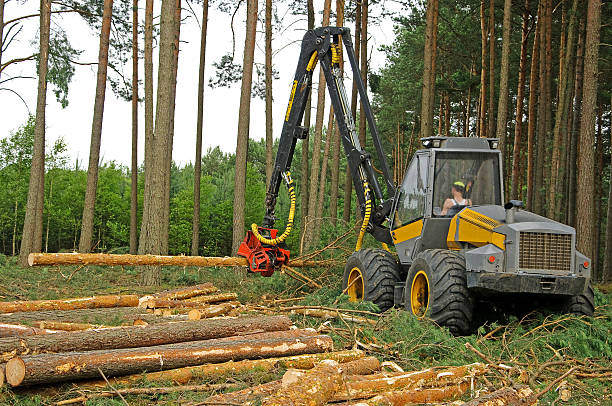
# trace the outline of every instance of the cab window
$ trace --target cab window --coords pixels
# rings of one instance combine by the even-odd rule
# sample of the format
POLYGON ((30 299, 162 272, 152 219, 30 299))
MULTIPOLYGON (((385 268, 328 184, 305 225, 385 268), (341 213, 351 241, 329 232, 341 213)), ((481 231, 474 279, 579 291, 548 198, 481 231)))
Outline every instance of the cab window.
POLYGON ((411 162, 407 171, 403 182, 400 188, 400 192, 393 229, 395 229, 412 222, 423 217, 425 212, 426 193, 427 189, 428 161, 428 156, 424 155, 416 155, 411 162))

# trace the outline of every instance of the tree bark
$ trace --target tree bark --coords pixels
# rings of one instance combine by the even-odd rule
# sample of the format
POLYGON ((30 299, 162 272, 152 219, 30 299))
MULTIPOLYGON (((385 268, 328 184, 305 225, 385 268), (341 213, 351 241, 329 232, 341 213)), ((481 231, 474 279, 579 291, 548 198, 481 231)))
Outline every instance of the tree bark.
MULTIPOLYGON (((608 282, 612 281, 612 162, 609 167, 610 173, 609 182, 608 201, 606 223, 606 229, 605 236, 606 240, 605 249, 606 249, 605 253, 604 266, 602 272, 602 282, 608 282)), ((610 130, 610 145, 612 145, 612 130, 610 130)), ((611 103, 610 105, 612 110, 612 94, 611 97, 611 103)))
POLYGON ((44 320, 42 321, 38 321, 33 323, 34 327, 41 329, 50 330, 56 332, 69 332, 90 330, 94 329, 113 328, 117 327, 96 324, 82 323, 77 323, 61 321, 51 320, 44 320))
POLYGON ((273 170, 273 122, 272 118, 273 114, 272 107, 272 79, 273 81, 272 72, 272 0, 265 0, 265 86, 265 101, 266 155, 266 184, 269 186, 273 170))
MULTIPOLYGON (((330 212, 331 221, 334 227, 337 225, 339 184, 339 170, 341 142, 340 141, 340 134, 336 125, 333 134, 333 153, 331 173, 330 212)), ((345 4, 344 0, 336 0, 336 26, 340 27, 344 26, 344 10, 345 4)), ((344 66, 343 59, 341 59, 340 66, 341 72, 344 73, 344 66)))
MULTIPOLYGON (((315 128, 309 182, 309 192, 308 213, 305 226, 304 246, 307 251, 312 247, 315 236, 315 220, 319 214, 316 211, 317 194, 319 182, 319 176, 321 161, 321 150, 323 123, 325 111, 325 105, 326 87, 324 73, 320 69, 317 91, 317 106, 315 124, 315 128)), ((331 0, 325 0, 324 5, 322 26, 328 26, 330 17, 331 0)))
POLYGON ((199 296, 188 299, 180 300, 156 299, 156 298, 148 300, 140 306, 151 309, 162 308, 194 307, 199 304, 220 302, 237 299, 237 293, 219 293, 221 294, 199 296))
MULTIPOLYGON (((489 89, 488 122, 488 129, 487 133, 489 137, 492 137, 495 132, 496 127, 495 124, 495 102, 494 104, 495 96, 495 45, 496 41, 495 32, 495 16, 494 12, 495 6, 495 0, 490 0, 489 9, 489 89)), ((506 152, 503 148, 502 152, 506 152)))
MULTIPOLYGON (((144 254, 162 254, 167 234, 164 238, 164 212, 166 208, 167 190, 165 186, 168 154, 170 148, 172 135, 172 120, 174 97, 173 86, 175 81, 173 72, 175 44, 175 22, 176 0, 162 0, 160 31, 158 82, 155 125, 155 132, 152 138, 151 159, 151 165, 145 168, 148 173, 145 178, 144 197, 143 206, 143 217, 140 236, 139 253, 144 254)), ((146 267, 142 269, 141 283, 146 286, 159 285, 161 277, 160 267, 146 267)))
MULTIPOLYGON (((38 253, 34 253, 29 256, 28 262, 30 266, 39 265, 129 265, 137 266, 139 265, 162 266, 198 266, 202 267, 235 266, 249 266, 245 257, 205 257, 183 256, 139 255, 117 254, 90 254, 68 253, 52 253, 48 254, 38 253)), ((332 265, 335 261, 323 260, 296 260, 288 262, 291 267, 310 267, 327 266, 332 265)))
POLYGON ((219 290, 212 283, 208 282, 205 283, 185 288, 180 288, 168 291, 164 291, 157 293, 153 296, 157 298, 171 300, 181 300, 212 293, 215 293, 219 290))
POLYGON ((555 124, 553 135, 553 145, 551 167, 551 174, 548 198, 548 217, 559 221, 561 212, 561 197, 563 193, 564 174, 561 167, 562 152, 565 148, 565 136, 567 132, 567 125, 571 99, 573 71, 572 64, 574 57, 574 47, 576 24, 577 0, 574 0, 570 14, 570 18, 566 43, 566 48, 563 52, 564 58, 561 70, 559 85, 555 124))
MULTIPOLYGON (((519 163, 521 159, 521 144, 523 120, 523 110, 525 87, 525 83, 527 56, 528 39, 529 29, 528 31, 529 13, 529 0, 526 0, 522 17, 522 31, 517 95, 517 104, 515 118, 515 128, 513 152, 512 175, 512 197, 515 199, 520 199, 521 193, 519 189, 519 177, 523 176, 519 169, 519 163)), ((501 85, 500 88, 500 100, 498 104, 498 138, 499 132, 502 110, 507 108, 507 97, 503 102, 502 107, 501 92, 501 85)), ((501 63, 508 56, 504 54, 501 63)), ((501 53, 510 52, 504 49, 501 53)), ((504 74, 508 76, 508 69, 504 74)), ((505 17, 504 18, 504 24, 506 24, 505 17)), ((505 26, 504 28, 504 36, 505 34, 505 26)), ((504 116, 503 121, 506 121, 504 116)))
POLYGON ((201 172, 202 150, 203 114, 204 100, 205 78, 204 74, 205 70, 206 43, 207 37, 208 7, 208 0, 203 0, 202 23, 200 49, 200 60, 198 82, 198 110, 196 136, 196 153, 194 167, 194 207, 192 223, 192 238, 191 255, 195 256, 199 255, 200 202, 200 190, 201 172))
POLYGON ((7 360, 16 355, 29 355, 49 353, 62 353, 76 351, 87 351, 156 346, 160 345, 193 341, 217 339, 247 334, 254 331, 264 332, 285 331, 289 329, 292 323, 286 316, 260 316, 229 319, 183 321, 179 323, 168 323, 143 326, 129 326, 111 329, 104 329, 92 331, 81 331, 59 336, 55 335, 0 339, 0 352, 2 359, 7 360))
MULTIPOLYGON (((51 0, 40 0, 39 56, 38 77, 39 75, 33 151, 26 208, 19 259, 19 264, 23 266, 27 265, 28 255, 35 250, 37 245, 41 245, 42 241, 36 243, 38 215, 38 207, 43 198, 40 194, 40 186, 42 182, 44 192, 45 131, 45 116, 49 49, 51 0)), ((39 222, 42 223, 42 217, 39 222)))
MULTIPOLYGON (((368 43, 368 32, 367 28, 368 24, 368 11, 369 5, 368 0, 361 0, 361 17, 360 56, 361 54, 360 63, 361 78, 363 82, 364 86, 367 92, 368 72, 368 51, 367 47, 368 43)), ((360 99, 359 133, 359 139, 362 149, 365 149, 366 143, 366 133, 367 129, 366 116, 363 111, 363 100, 360 99)))
MULTIPOLYGON (((153 58, 153 0, 146 0, 145 7, 144 45, 144 71, 145 81, 144 83, 145 97, 145 184, 150 182, 152 160, 154 120, 153 115, 153 58)), ((143 197, 143 207, 148 204, 148 197, 145 193, 143 197)))
POLYGON ((226 302, 222 303, 209 305, 203 308, 193 309, 188 313, 188 320, 198 320, 226 315, 227 314, 237 307, 240 306, 239 302, 226 302))
POLYGON ((424 56, 423 61, 424 65, 423 76, 423 85, 421 105, 421 137, 428 137, 433 135, 433 99, 435 95, 434 83, 431 82, 432 72, 435 68, 433 66, 433 51, 436 46, 434 42, 434 16, 437 0, 428 0, 427 5, 426 18, 425 41, 424 56))
MULTIPOLYGON (((510 35, 512 20, 512 0, 504 0, 504 15, 503 20, 502 49, 500 75, 499 95, 498 104, 496 136, 499 140, 500 151, 506 152, 506 139, 508 102, 509 86, 508 88, 509 77, 510 35)), ((524 73, 523 53, 526 53, 526 28, 526 16, 524 16, 523 23, 523 30, 521 46, 521 60, 519 70, 524 73)), ((522 121, 522 109, 520 110, 520 116, 522 121)), ((516 194, 515 189, 513 187, 513 193, 516 194)), ((522 99, 520 102, 522 107, 522 99)), ((518 113, 517 115, 517 123, 518 121, 518 113)))
POLYGON ((135 295, 106 295, 104 296, 97 296, 68 299, 44 300, 4 302, 0 302, 0 313, 25 312, 45 310, 62 310, 85 309, 99 308, 118 307, 133 307, 138 305, 139 296, 135 295))
POLYGON ((243 70, 239 112, 238 123, 236 155, 234 199, 232 253, 236 253, 245 235, 245 199, 248 143, 249 135, 250 107, 252 78, 257 22, 257 0, 247 0, 247 13, 245 43, 243 57, 243 70))
POLYGON ((462 396, 470 386, 468 382, 459 382, 461 383, 438 388, 417 388, 409 390, 386 392, 367 400, 364 400, 358 403, 364 406, 368 405, 385 406, 416 404, 426 404, 443 401, 445 403, 462 396))
POLYGON ((16 324, 6 324, 0 323, 0 338, 15 337, 20 337, 36 335, 49 334, 58 333, 58 331, 54 331, 53 329, 41 328, 27 326, 16 324))
POLYGON ((595 124, 595 113, 598 79, 598 52, 601 20, 600 18, 601 0, 589 0, 587 8, 586 39, 585 46, 582 114, 580 122, 580 146, 578 156, 578 177, 581 181, 577 185, 577 207, 582 208, 577 213, 577 225, 576 229, 577 241, 577 249, 582 253, 592 258, 594 253, 592 237, 595 218, 593 213, 594 207, 593 194, 594 180, 592 176, 594 168, 594 156, 593 151, 595 124))
POLYGON ((548 102, 546 98, 547 95, 546 86, 546 18, 547 0, 542 0, 538 16, 539 23, 541 23, 540 34, 538 77, 539 78, 538 89, 537 133, 537 150, 535 162, 535 172, 533 196, 533 211, 539 214, 543 214, 543 203, 544 171, 544 166, 546 161, 544 157, 546 137, 546 105, 548 102))
POLYGON ((253 340, 246 337, 242 340, 230 341, 208 340, 140 348, 123 349, 57 354, 44 354, 12 358, 7 364, 6 369, 7 381, 13 386, 20 386, 67 381, 97 377, 100 369, 108 376, 126 375, 139 372, 169 369, 201 364, 209 362, 223 362, 231 360, 285 356, 316 352, 323 352, 332 349, 332 339, 328 336, 309 336, 297 338, 278 338, 253 340))
POLYGON ((106 87, 110 34, 112 15, 113 0, 104 0, 104 5, 101 29, 99 50, 97 79, 92 126, 89 160, 89 165, 87 175, 87 184, 83 209, 82 223, 79 247, 79 252, 87 253, 91 251, 94 220, 95 205, 98 177, 98 168, 100 157, 100 149, 106 87))
POLYGON ((0 323, 16 323, 31 322, 45 320, 51 320, 77 322, 102 323, 109 323, 123 319, 128 321, 140 316, 146 310, 135 307, 119 307, 115 308, 101 308, 68 310, 49 310, 25 312, 8 313, 0 314, 0 323))
POLYGON ((464 406, 479 406, 492 405, 507 406, 519 404, 527 406, 537 404, 537 399, 532 399, 533 391, 527 386, 521 386, 519 387, 505 387, 488 394, 475 398, 468 402, 464 403, 464 406))
POLYGON ((317 212, 319 217, 315 222, 315 235, 319 235, 322 219, 324 215, 325 188, 327 180, 327 172, 329 160, 329 154, 332 141, 333 143, 334 123, 334 115, 333 106, 330 106, 328 121, 325 137, 325 144, 319 185, 318 198, 316 204, 316 214, 317 212))
POLYGON ((132 43, 132 144, 131 167, 131 186, 130 209, 130 254, 136 254, 138 249, 138 236, 137 234, 138 228, 138 157, 137 152, 138 148, 138 21, 138 0, 133 0, 132 43))
MULTIPOLYGON (((344 195, 343 218, 345 224, 349 224, 351 215, 352 185, 352 177, 349 165, 347 165, 345 175, 344 195)), ((361 2, 356 2, 355 15, 355 37, 354 48, 356 65, 360 63, 360 52, 361 24, 361 2)), ((357 103, 358 90, 355 82, 353 81, 351 100, 351 114, 354 123, 356 121, 357 103)))
POLYGON ((486 83, 487 75, 487 61, 486 57, 487 51, 487 34, 485 14, 485 0, 481 0, 480 7, 481 42, 481 72, 480 89, 479 110, 478 119, 479 137, 487 137, 486 116, 486 111, 487 81, 486 83))

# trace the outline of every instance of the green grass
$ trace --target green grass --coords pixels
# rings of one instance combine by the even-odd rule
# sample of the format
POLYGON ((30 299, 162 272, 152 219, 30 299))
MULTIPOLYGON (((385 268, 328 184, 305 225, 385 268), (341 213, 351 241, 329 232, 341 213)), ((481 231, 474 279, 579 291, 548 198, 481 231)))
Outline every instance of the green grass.
MULTIPOLYGON (((495 362, 502 362, 515 368, 508 376, 513 382, 520 382, 519 369, 534 374, 543 363, 563 359, 565 364, 544 370, 540 377, 533 382, 532 389, 538 391, 571 367, 582 363, 592 369, 612 371, 612 315, 611 294, 596 291, 597 310, 595 317, 591 318, 543 312, 532 312, 522 317, 511 312, 494 315, 471 336, 457 338, 428 321, 418 320, 401 310, 390 310, 373 326, 334 321, 330 323, 336 349, 353 347, 356 340, 368 348, 370 353, 382 359, 395 361, 407 371, 437 365, 455 365, 483 361, 464 346, 467 341, 495 362), (485 335, 496 328, 496 333, 484 340, 485 335)), ((11 257, 0 264, 0 300, 44 299, 77 297, 98 294, 146 294, 165 289, 210 281, 222 290, 236 292, 242 302, 265 304, 265 299, 305 297, 288 305, 319 305, 375 311, 375 306, 370 303, 349 303, 346 296, 339 298, 342 268, 332 268, 327 270, 305 269, 299 270, 318 281, 325 287, 314 292, 306 286, 278 272, 268 278, 228 268, 164 268, 162 272, 162 286, 153 288, 140 286, 140 276, 137 269, 128 267, 62 267, 19 268, 11 257)), ((570 377, 566 379, 573 394, 569 402, 555 404, 572 405, 596 404, 612 406, 612 381, 611 377, 590 379, 570 377)), ((79 395, 67 384, 56 388, 53 394, 19 390, 0 389, 0 405, 46 405, 58 400, 74 397, 79 395)), ((172 405, 191 400, 203 401, 210 393, 185 393, 166 395, 125 397, 131 406, 155 404, 172 405)), ((280 369, 272 372, 253 371, 224 378, 215 383, 235 382, 244 387, 279 378, 284 371, 280 369)), ((323 320, 292 314, 292 318, 298 326, 319 327, 323 320)), ((88 405, 123 405, 121 399, 99 399, 88 401, 88 405)), ((553 390, 546 394, 539 404, 546 405, 554 403, 558 393, 553 390)), ((149 381, 136 386, 152 386, 149 381)), ((495 383, 495 374, 487 377, 495 383)), ((170 384, 158 382, 156 386, 170 384)), ((189 384, 207 383, 195 381, 189 384)))

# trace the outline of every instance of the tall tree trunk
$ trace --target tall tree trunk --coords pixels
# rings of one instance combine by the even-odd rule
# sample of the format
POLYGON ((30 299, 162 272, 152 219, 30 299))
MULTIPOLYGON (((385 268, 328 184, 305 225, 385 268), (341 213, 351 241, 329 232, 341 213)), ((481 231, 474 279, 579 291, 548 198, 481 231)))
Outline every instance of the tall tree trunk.
MULTIPOLYGON (((495 132, 495 102, 494 104, 495 96, 495 46, 496 42, 495 33, 495 17, 494 13, 495 5, 495 0, 490 0, 489 9, 489 94, 488 117, 488 135, 492 137, 495 132)), ((501 149, 504 153, 505 149, 501 149)))
MULTIPOLYGON (((545 129, 544 133, 545 137, 545 148, 547 154, 549 150, 547 147, 551 139, 552 131, 552 106, 553 102, 552 93, 552 62, 553 58, 552 53, 552 13, 553 9, 552 0, 546 0, 545 42, 545 99, 544 104, 545 122, 544 120, 545 129)), ((550 179, 549 175, 550 167, 546 166, 543 171, 542 185, 543 187, 550 186, 550 182, 545 182, 550 179)), ((546 207, 544 203, 546 196, 544 189, 542 192, 542 197, 543 201, 540 213, 544 214, 546 207)), ((548 159, 545 161, 547 166, 549 162, 548 159)))
POLYGON ((544 175, 546 138, 546 106, 548 102, 546 96, 547 94, 546 87, 546 18, 547 0, 544 0, 541 5, 538 19, 541 24, 540 31, 539 62, 539 70, 538 74, 539 78, 537 122, 537 148, 533 198, 533 208, 536 213, 543 214, 543 199, 544 175))
POLYGON ((243 71, 238 122, 235 176, 234 199, 232 253, 236 253, 240 244, 244 238, 245 232, 245 217, 244 219, 245 205, 246 177, 249 130, 251 91, 257 21, 257 0, 247 0, 247 13, 245 43, 243 58, 243 71))
MULTIPOLYGON (((309 198, 308 193, 309 189, 308 185, 309 169, 309 143, 310 137, 309 133, 302 143, 301 166, 301 177, 302 181, 301 190, 301 229, 302 237, 301 241, 303 241, 305 237, 309 198)), ((309 129, 310 128, 311 118, 312 91, 310 89, 304 115, 304 126, 309 129)), ((307 26, 309 30, 314 29, 314 7, 313 0, 307 0, 307 26)), ((300 243, 300 254, 302 254, 304 246, 300 243)))
POLYGON ((45 248, 45 253, 48 253, 49 232, 51 216, 51 208, 52 202, 53 182, 53 178, 51 178, 49 184, 49 191, 48 208, 47 221, 46 227, 45 248))
MULTIPOLYGON (((151 154, 153 146, 153 134, 154 124, 153 109, 154 105, 153 98, 153 44, 153 0, 146 0, 145 7, 144 47, 144 51, 145 99, 145 184, 150 182, 147 177, 152 172, 148 170, 152 159, 151 154)), ((143 200, 143 206, 147 205, 146 200, 143 200)), ((145 195, 143 199, 148 199, 145 195)))
POLYGON ((485 0, 481 0, 480 9, 481 37, 481 70, 480 89, 479 106, 478 119, 479 137, 487 137, 486 118, 486 99, 487 85, 486 81, 487 77, 487 61, 486 57, 487 51, 486 47, 487 43, 487 33, 485 15, 485 0))
POLYGON ((79 246, 79 252, 90 252, 92 247, 92 240, 96 194, 98 177, 98 168, 100 157, 100 148, 104 106, 107 75, 108 55, 112 14, 113 0, 105 0, 104 5, 100 38, 97 80, 92 127, 87 184, 83 209, 82 224, 79 246))
MULTIPOLYGON (((335 227, 337 220, 337 215, 339 175, 340 149, 341 149, 340 134, 337 126, 334 126, 333 139, 333 153, 331 173, 330 213, 331 221, 335 227)), ((336 0, 336 26, 341 27, 344 25, 344 0, 336 0)), ((341 72, 344 73, 343 64, 343 60, 341 60, 340 65, 341 72)))
POLYGON ((576 188, 577 154, 581 111, 582 99, 584 46, 585 36, 584 30, 585 22, 584 16, 580 19, 578 41, 576 56, 574 89, 574 99, 572 117, 572 125, 570 135, 570 152, 568 170, 569 174, 568 187, 568 224, 575 228, 576 216, 576 188))
POLYGON ((597 130, 596 134, 597 138, 595 150, 595 161, 593 177, 594 181, 594 188, 593 192, 594 200, 594 213, 593 242, 593 248, 594 254, 592 258, 592 277, 596 280, 601 280, 599 266, 599 255, 601 224, 602 220, 601 213, 602 185, 603 162, 602 119, 602 113, 601 108, 597 105, 597 130))
MULTIPOLYGON (((529 4, 529 0, 525 0, 524 9, 522 17, 522 30, 519 69, 516 112, 512 170, 512 196, 515 200, 520 198, 519 179, 522 175, 519 169, 519 163, 521 159, 521 146, 523 115, 523 110, 525 87, 526 65, 528 41, 529 4)), ((507 108, 507 97, 505 98, 502 107, 501 92, 502 87, 500 84, 500 100, 498 106, 498 138, 499 133, 502 110, 507 108)), ((506 57, 505 52, 507 51, 504 44, 502 63, 506 57)), ((506 17, 504 17, 504 37, 506 34, 505 30, 506 22, 506 17)), ((508 68, 504 74, 508 75, 508 68)), ((506 87, 507 85, 507 77, 506 79, 506 87)), ((510 25, 510 20, 507 24, 510 25)))
MULTIPOLYGON (((143 217, 140 236, 139 249, 139 254, 163 254, 163 241, 164 219, 162 214, 165 208, 166 191, 165 182, 166 163, 172 130, 172 123, 171 116, 172 112, 174 75, 173 70, 174 57, 176 0, 162 0, 160 25, 159 60, 157 100, 156 105, 155 132, 152 140, 150 165, 146 167, 149 182, 145 183, 144 192, 143 217)), ((141 281, 144 286, 159 285, 161 276, 160 268, 152 266, 143 268, 141 281)))
MULTIPOLYGON (((352 178, 349 165, 347 165, 345 177, 344 196, 343 219, 346 225, 349 223, 351 215, 352 185, 352 178)), ((361 24, 361 2, 356 2, 355 17, 355 41, 354 43, 356 63, 359 64, 360 60, 360 52, 361 24)), ((357 87, 355 82, 353 81, 351 104, 351 112, 354 123, 356 119, 357 103, 357 87)))
MULTIPOLYGON (((315 123, 315 130, 313 144, 313 152, 311 161, 310 176, 308 212, 306 223, 305 236, 304 241, 305 249, 310 249, 313 243, 315 226, 314 220, 319 215, 316 212, 317 191, 318 191, 321 153, 322 132, 325 109, 325 101, 326 89, 324 73, 320 69, 317 96, 317 107, 315 123)), ((331 0, 325 0, 323 14, 323 26, 328 26, 330 17, 331 0)))
MULTIPOLYGON (((472 85, 468 88, 467 99, 465 109, 463 129, 463 136, 467 138, 470 133, 471 108, 472 85)), ((470 66, 470 83, 474 72, 474 63, 473 60, 470 66)))
POLYGON ((198 110, 196 136, 196 151, 194 167, 194 207, 192 223, 192 239, 191 254, 195 256, 199 255, 199 239, 200 217, 200 190, 201 172, 202 150, 203 114, 204 100, 205 78, 204 74, 205 70, 205 61, 207 33, 208 11, 208 0, 203 0, 202 23, 201 32, 200 55, 198 83, 198 110))
MULTIPOLYGON (((509 64, 510 44, 510 32, 512 20, 512 11, 511 13, 512 0, 504 0, 504 8, 501 63, 499 92, 497 121, 496 136, 499 140, 500 150, 505 151, 506 139, 508 100, 509 89, 508 86, 509 64)), ((526 53, 526 32, 527 28, 525 15, 524 14, 521 48, 521 59, 519 68, 524 78, 524 63, 522 59, 524 53, 526 53)), ((522 121, 522 109, 521 107, 520 116, 522 121)), ((517 122, 519 117, 517 108, 517 122)), ((522 99, 519 102, 522 108, 522 99)), ((515 186, 512 193, 515 193, 515 186)))
POLYGON ((329 162, 329 154, 334 132, 334 115, 333 106, 330 106, 327 129, 325 136, 325 144, 322 162, 321 175, 319 185, 318 198, 316 204, 316 212, 319 217, 315 222, 315 236, 319 234, 321 227, 321 219, 324 215, 325 188, 327 180, 327 169, 329 162))
MULTIPOLYGON (((431 55, 431 68, 429 72, 429 80, 431 91, 431 96, 429 99, 429 110, 433 113, 435 97, 436 66, 437 60, 436 58, 437 54, 437 47, 438 25, 439 4, 439 0, 433 0, 432 30, 431 55)), ((432 120, 433 123, 433 117, 432 120)))
POLYGON ((14 217, 12 240, 12 254, 13 258, 16 255, 17 235, 18 211, 18 199, 16 198, 15 200, 14 217))
POLYGON ((421 105, 421 137, 428 137, 433 135, 433 100, 435 96, 435 83, 431 82, 432 72, 435 68, 433 65, 434 59, 433 55, 436 45, 434 41, 434 31, 438 28, 434 26, 434 14, 437 7, 437 0, 428 0, 427 5, 424 55, 423 60, 424 65, 423 76, 423 85, 421 105))
POLYGON ((271 179, 273 168, 273 142, 272 109, 272 0, 266 0, 265 7, 265 112, 266 144, 266 185, 269 185, 271 179))
MULTIPOLYGON (((368 0, 361 0, 361 23, 360 52, 361 57, 360 60, 360 68, 361 78, 364 84, 364 86, 367 90, 368 68, 368 52, 367 48, 368 40, 368 33, 367 29, 368 21, 368 6, 369 8, 368 0)), ((365 148, 366 142, 366 134, 367 128, 366 117, 363 113, 363 107, 362 100, 360 100, 359 133, 359 140, 362 148, 365 148)))
POLYGON ((137 222, 138 200, 138 160, 137 153, 138 131, 138 0, 133 0, 132 54, 132 145, 131 168, 131 185, 130 218, 130 254, 136 254, 138 247, 137 222))
POLYGON ((577 225, 576 229, 577 239, 577 249, 584 254, 592 258, 594 254, 592 236, 595 219, 593 211, 594 207, 593 194, 594 180, 592 175, 594 170, 594 156, 593 151, 595 122, 595 113, 598 79, 598 53, 601 21, 600 17, 601 9, 601 0, 589 0, 587 8, 586 39, 585 46, 582 114, 580 122, 580 146, 578 156, 578 177, 581 181, 577 183, 577 207, 582 208, 577 213, 577 225))
POLYGON ((560 220, 560 200, 562 192, 564 175, 561 170, 561 164, 562 150, 565 149, 565 135, 567 132, 567 123, 570 106, 573 73, 572 64, 574 56, 574 48, 577 5, 578 1, 574 0, 570 14, 570 21, 568 27, 568 33, 566 43, 566 48, 563 52, 564 58, 561 68, 562 73, 559 83, 558 98, 553 136, 553 145, 551 167, 551 174, 548 198, 548 217, 556 220, 560 220))
POLYGON ((49 48, 51 0, 40 0, 39 56, 38 75, 39 75, 33 152, 26 208, 19 259, 19 265, 28 266, 28 256, 36 246, 35 241, 36 236, 37 208, 40 199, 40 183, 44 182, 45 138, 45 117, 47 82, 49 48))
MULTIPOLYGON (((612 161, 609 166, 610 175, 609 178, 608 204, 607 208, 606 227, 606 237, 605 254, 604 267, 602 271, 602 282, 608 282, 612 281, 612 161)), ((612 129, 609 130, 610 134, 609 145, 612 145, 612 129)), ((612 94, 611 96, 610 102, 611 110, 611 118, 612 116, 612 94)))

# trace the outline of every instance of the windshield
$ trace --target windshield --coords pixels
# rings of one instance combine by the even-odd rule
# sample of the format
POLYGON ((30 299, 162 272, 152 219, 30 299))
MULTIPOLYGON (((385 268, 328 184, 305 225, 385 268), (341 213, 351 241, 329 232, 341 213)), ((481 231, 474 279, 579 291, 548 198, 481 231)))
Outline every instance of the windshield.
POLYGON ((436 158, 434 176, 433 215, 445 217, 454 215, 465 206, 494 204, 501 205, 501 198, 498 154, 494 153, 474 152, 441 152, 436 152, 436 158))

